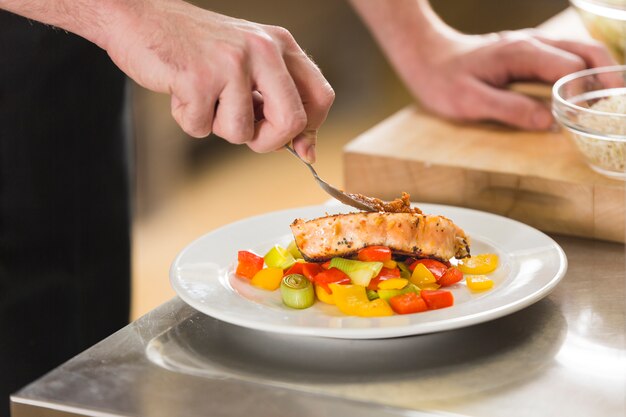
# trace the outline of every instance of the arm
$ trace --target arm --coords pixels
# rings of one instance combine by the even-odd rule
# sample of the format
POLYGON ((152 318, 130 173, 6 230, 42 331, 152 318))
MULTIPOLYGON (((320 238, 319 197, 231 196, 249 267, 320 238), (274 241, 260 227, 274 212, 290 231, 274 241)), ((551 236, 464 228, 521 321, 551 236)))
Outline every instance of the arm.
POLYGON ((365 0, 349 0, 371 31, 399 75, 415 97, 428 109, 449 118, 459 120, 474 120, 489 119, 526 129, 548 129, 554 122, 549 110, 542 104, 525 96, 506 90, 508 83, 521 80, 537 80, 551 84, 564 75, 589 67, 614 64, 607 51, 597 43, 585 43, 550 39, 530 30, 479 35, 463 35, 444 24, 432 10, 427 0, 401 0, 387 1, 365 0))
POLYGON ((203 137, 212 132, 233 143, 244 143, 257 152, 274 151, 292 140, 296 152, 314 162, 317 130, 323 122, 334 99, 334 92, 319 70, 285 29, 246 21, 217 14, 194 6, 181 0, 0 0, 0 7, 20 15, 65 29, 89 40, 106 50, 116 65, 139 84, 154 91, 171 94, 172 114, 184 131, 195 137, 203 137), (262 103, 260 116, 258 110, 259 99, 262 103))

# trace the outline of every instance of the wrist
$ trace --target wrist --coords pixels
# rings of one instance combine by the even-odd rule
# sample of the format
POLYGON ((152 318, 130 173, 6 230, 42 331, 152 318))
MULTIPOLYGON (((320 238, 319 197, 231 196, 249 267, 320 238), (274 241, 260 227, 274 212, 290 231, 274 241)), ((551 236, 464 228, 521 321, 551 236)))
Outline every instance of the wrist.
POLYGON ((97 23, 91 27, 86 27, 79 29, 83 32, 78 34, 89 40, 105 50, 109 50, 111 43, 115 42, 115 38, 123 36, 126 31, 125 27, 134 27, 136 23, 146 11, 146 8, 150 6, 149 2, 145 0, 95 0, 96 15, 97 23))
POLYGON ((365 0, 350 0, 353 6, 368 27, 390 62, 396 70, 400 77, 409 85, 415 85, 416 81, 427 76, 435 62, 445 58, 443 57, 463 35, 446 25, 434 12, 426 0, 397 0, 391 1, 365 0))

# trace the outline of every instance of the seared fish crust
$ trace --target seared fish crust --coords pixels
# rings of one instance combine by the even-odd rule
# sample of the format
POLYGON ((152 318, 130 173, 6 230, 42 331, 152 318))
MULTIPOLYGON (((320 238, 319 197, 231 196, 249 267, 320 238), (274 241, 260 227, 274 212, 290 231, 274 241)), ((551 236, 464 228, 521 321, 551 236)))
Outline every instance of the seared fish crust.
POLYGON ((307 261, 323 261, 336 257, 345 257, 353 255, 360 249, 369 246, 380 245, 389 247, 395 254, 423 258, 433 258, 446 261, 453 257, 462 258, 469 256, 469 239, 462 230, 450 220, 442 216, 413 213, 360 212, 356 213, 332 215, 307 221, 297 218, 291 225, 296 244, 307 261))

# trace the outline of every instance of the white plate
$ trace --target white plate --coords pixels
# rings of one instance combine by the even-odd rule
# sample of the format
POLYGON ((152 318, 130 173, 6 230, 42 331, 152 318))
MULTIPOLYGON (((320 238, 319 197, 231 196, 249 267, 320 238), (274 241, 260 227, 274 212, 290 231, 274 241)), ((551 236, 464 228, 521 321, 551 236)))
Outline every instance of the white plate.
POLYGON ((246 279, 234 275, 238 250, 251 250, 262 255, 274 244, 286 245, 293 239, 289 226, 295 218, 311 219, 329 214, 355 211, 345 206, 316 206, 275 212, 247 219, 222 227, 195 240, 178 255, 170 269, 171 284, 180 298, 199 311, 229 323, 260 330, 288 334, 353 339, 376 339, 428 333, 463 327, 495 319, 527 307, 547 295, 564 275, 567 268, 567 259, 562 249, 552 239, 536 229, 508 218, 473 210, 440 205, 420 204, 420 208, 426 213, 439 214, 450 218, 471 237, 471 253, 497 253, 501 264, 490 276, 494 281, 494 288, 486 292, 472 293, 462 282, 450 288, 454 295, 455 305, 448 308, 414 314, 375 318, 366 318, 347 316, 339 312, 337 308, 320 302, 306 310, 294 310, 282 305, 279 291, 271 292, 252 287, 246 279))

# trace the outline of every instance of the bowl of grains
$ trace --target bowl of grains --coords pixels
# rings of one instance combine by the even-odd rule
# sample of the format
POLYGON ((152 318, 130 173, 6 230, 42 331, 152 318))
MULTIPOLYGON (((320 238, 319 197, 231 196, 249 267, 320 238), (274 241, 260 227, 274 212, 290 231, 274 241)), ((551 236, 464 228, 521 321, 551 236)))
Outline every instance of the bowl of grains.
POLYGON ((588 69, 565 76, 556 82, 553 88, 552 110, 556 119, 570 136, 588 165, 594 170, 609 177, 626 180, 626 65, 588 69))

